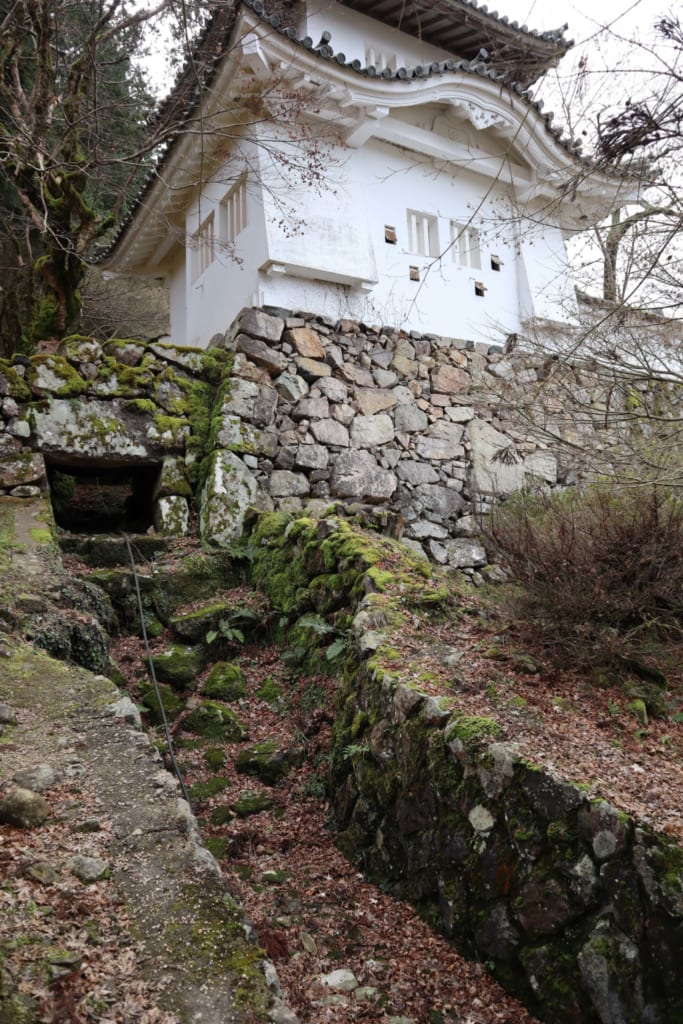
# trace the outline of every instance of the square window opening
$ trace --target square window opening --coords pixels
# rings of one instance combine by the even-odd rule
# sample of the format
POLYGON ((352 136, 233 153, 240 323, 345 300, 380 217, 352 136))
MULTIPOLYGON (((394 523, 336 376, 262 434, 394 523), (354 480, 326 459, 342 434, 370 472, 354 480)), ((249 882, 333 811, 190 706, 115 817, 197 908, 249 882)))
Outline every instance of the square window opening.
POLYGON ((500 272, 504 263, 498 255, 491 255, 490 262, 491 270, 498 272, 500 272))
POLYGON ((485 297, 487 289, 482 281, 474 281, 474 287, 475 295, 478 297, 485 297))
POLYGON ((397 244, 397 234, 396 230, 394 226, 385 225, 384 233, 385 239, 386 244, 397 244))
POLYGON ((418 282, 420 281, 420 269, 416 266, 409 266, 409 278, 411 281, 418 282))
POLYGON ((481 251, 479 231, 470 224, 451 220, 450 227, 451 251, 453 262, 461 266, 476 269, 481 269, 481 251))

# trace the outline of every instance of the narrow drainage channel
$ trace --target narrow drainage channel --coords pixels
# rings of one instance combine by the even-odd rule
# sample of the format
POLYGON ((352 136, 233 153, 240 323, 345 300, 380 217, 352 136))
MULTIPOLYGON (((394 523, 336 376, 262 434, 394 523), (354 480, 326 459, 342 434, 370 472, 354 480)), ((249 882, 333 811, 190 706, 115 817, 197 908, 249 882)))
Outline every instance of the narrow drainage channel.
MULTIPOLYGON (((272 646, 240 646, 236 636, 225 641, 217 659, 201 671, 190 693, 164 683, 173 723, 175 749, 206 844, 218 859, 230 889, 255 927, 261 944, 278 969, 286 1003, 296 1011, 302 1024, 365 1022, 388 1024, 531 1024, 536 1020, 492 980, 484 966, 464 959, 415 914, 413 908, 368 883, 335 846, 333 833, 328 829, 327 762, 336 687, 333 678, 297 674, 283 659, 283 651, 272 646), (219 718, 197 712, 208 700, 222 709, 219 718)), ((125 637, 113 653, 128 678, 134 698, 148 701, 140 641, 125 637)), ((156 655, 169 648, 168 634, 152 644, 156 655)))

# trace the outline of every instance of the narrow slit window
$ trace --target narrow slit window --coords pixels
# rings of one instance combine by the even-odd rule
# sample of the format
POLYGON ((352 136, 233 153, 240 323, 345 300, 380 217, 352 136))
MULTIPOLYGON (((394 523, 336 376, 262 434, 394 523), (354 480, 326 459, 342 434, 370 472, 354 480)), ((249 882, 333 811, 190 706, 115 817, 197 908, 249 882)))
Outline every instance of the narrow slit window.
POLYGON ((385 225, 384 233, 385 237, 385 243, 395 245, 397 242, 397 234, 396 230, 394 226, 385 225))
POLYGON ((469 224, 455 221, 451 221, 450 226, 452 260, 461 266, 476 269, 481 269, 481 252, 479 231, 469 224))
POLYGON ((220 208, 220 240, 223 244, 231 245, 248 224, 247 189, 246 176, 243 176, 234 186, 221 201, 220 208))
POLYGON ((193 272, 192 277, 193 281, 197 280, 208 268, 215 258, 215 244, 214 213, 212 212, 201 224, 193 236, 192 241, 192 264, 193 272))
POLYGON ((491 266, 491 270, 499 272, 502 269, 503 263, 501 259, 498 255, 491 255, 490 262, 491 266))
POLYGON ((436 258, 439 254, 437 217, 431 215, 409 210, 407 215, 408 229, 408 250, 421 256, 436 258))
POLYGON ((418 282, 420 281, 420 269, 416 266, 409 266, 409 278, 411 281, 418 282))
POLYGON ((482 281, 474 281, 474 287, 475 295, 478 297, 485 297, 487 289, 482 281))

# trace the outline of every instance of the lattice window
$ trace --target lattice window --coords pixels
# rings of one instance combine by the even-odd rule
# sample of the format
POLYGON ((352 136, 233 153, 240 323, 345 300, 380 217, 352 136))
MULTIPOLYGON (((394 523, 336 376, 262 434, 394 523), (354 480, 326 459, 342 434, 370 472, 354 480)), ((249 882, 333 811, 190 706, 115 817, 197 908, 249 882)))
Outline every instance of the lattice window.
POLYGON ((199 226, 192 239, 192 275, 193 281, 198 279, 208 268, 215 258, 215 240, 214 213, 212 212, 199 226))
POLYGON ((451 239, 451 250, 453 262, 475 269, 481 269, 481 248, 479 231, 470 225, 455 221, 451 221, 450 227, 451 239))
POLYGON ((225 244, 231 244, 244 229, 248 222, 247 191, 246 176, 243 176, 233 187, 223 199, 220 204, 220 241, 225 244))
POLYGON ((408 229, 408 243, 409 251, 425 257, 437 257, 439 254, 437 217, 431 215, 409 210, 407 215, 408 229))

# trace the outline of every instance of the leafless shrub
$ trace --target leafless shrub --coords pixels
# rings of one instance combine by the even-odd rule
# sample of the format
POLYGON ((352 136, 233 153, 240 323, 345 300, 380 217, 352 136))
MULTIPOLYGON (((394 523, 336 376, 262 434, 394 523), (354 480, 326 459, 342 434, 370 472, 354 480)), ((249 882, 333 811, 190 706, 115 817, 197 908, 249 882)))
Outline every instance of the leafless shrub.
POLYGON ((581 489, 569 489, 560 493, 520 492, 494 510, 488 530, 500 560, 520 587, 516 610, 540 639, 583 664, 617 664, 638 655, 652 639, 680 633, 683 620, 683 497, 655 484, 636 487, 605 480, 581 489))

